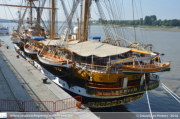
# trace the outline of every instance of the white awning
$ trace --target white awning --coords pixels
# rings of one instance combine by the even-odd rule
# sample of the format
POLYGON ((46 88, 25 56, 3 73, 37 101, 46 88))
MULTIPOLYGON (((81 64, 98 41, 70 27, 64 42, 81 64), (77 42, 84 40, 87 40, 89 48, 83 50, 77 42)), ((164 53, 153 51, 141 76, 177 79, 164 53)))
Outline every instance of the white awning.
POLYGON ((130 50, 132 49, 128 48, 115 46, 108 44, 98 42, 87 41, 80 43, 78 43, 73 45, 69 45, 67 49, 71 50, 70 51, 75 53, 81 56, 85 56, 86 57, 92 55, 94 55, 100 57, 104 57, 109 56, 116 55, 128 52, 128 51, 132 51, 130 50))
POLYGON ((46 39, 44 40, 38 41, 44 44, 45 45, 56 45, 57 41, 57 40, 46 39))
MULTIPOLYGON (((60 40, 59 39, 53 40, 55 39, 46 39, 39 42, 46 44, 44 45, 51 45, 55 46, 59 43, 62 43, 58 41, 60 40)), ((63 41, 67 43, 67 45, 71 45, 75 44, 79 42, 80 41, 77 40, 69 42, 63 41)))

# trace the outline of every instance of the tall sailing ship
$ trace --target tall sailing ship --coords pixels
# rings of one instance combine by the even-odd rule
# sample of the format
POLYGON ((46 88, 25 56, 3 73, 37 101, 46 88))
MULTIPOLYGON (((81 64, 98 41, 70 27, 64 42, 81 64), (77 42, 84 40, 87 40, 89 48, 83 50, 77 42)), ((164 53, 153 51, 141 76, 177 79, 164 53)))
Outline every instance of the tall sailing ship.
MULTIPOLYGON (((54 82, 73 96, 80 95, 83 97, 82 103, 86 106, 96 108, 110 107, 124 104, 135 101, 142 98, 145 92, 156 89, 159 85, 159 76, 153 73, 157 72, 170 71, 170 62, 163 63, 161 59, 162 54, 152 51, 152 45, 150 44, 142 48, 141 44, 137 40, 133 43, 127 40, 121 36, 120 27, 115 27, 108 25, 105 15, 102 8, 100 0, 74 0, 69 14, 68 14, 64 1, 60 0, 63 8, 66 19, 61 27, 61 32, 59 36, 57 30, 55 34, 55 10, 56 12, 55 0, 51 0, 51 34, 45 34, 44 29, 40 27, 40 20, 37 20, 38 27, 32 27, 32 18, 30 18, 30 25, 28 32, 23 35, 28 37, 24 38, 22 33, 17 33, 21 40, 20 42, 15 44, 17 52, 28 59, 31 59, 34 65, 42 70, 46 75, 51 77, 54 82), (107 38, 101 41, 101 36, 90 36, 89 33, 91 13, 90 9, 93 3, 92 2, 96 3, 99 14, 102 21, 102 27, 107 38), (81 14, 77 21, 77 27, 73 27, 72 19, 75 15, 78 8, 81 8, 80 12, 81 14), (84 3, 84 19, 82 19, 83 5, 84 3), (36 31, 34 35, 31 31, 36 31), (150 46, 149 50, 146 49, 150 46), (51 39, 45 39, 49 37, 51 39)), ((34 8, 37 9, 39 8, 31 5, 37 0, 28 0, 30 4, 30 9, 34 8)), ((22 25, 23 17, 20 21, 18 30, 22 25)), ((106 8, 112 8, 112 3, 106 8)), ((111 9, 113 14, 116 12, 111 9)), ((37 18, 41 15, 38 13, 37 18)), ((29 8, 27 5, 26 9, 29 8)), ((32 14, 29 15, 32 17, 32 14)))

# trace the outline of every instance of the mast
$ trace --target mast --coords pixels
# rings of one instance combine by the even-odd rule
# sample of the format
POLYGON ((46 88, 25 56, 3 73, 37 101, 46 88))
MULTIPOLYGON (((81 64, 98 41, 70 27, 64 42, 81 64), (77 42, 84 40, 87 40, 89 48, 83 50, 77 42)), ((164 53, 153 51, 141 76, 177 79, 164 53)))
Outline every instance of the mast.
POLYGON ((19 26, 17 30, 17 33, 19 33, 20 28, 23 22, 23 20, 25 16, 27 10, 27 6, 25 10, 25 11, 20 22, 19 26))
POLYGON ((81 13, 80 18, 80 26, 79 30, 80 32, 79 31, 80 35, 79 36, 81 42, 82 40, 82 10, 83 0, 81 0, 81 5, 80 9, 81 13))
POLYGON ((30 14, 29 12, 30 17, 30 21, 31 27, 33 23, 32 20, 32 0, 29 0, 30 4, 30 14))
POLYGON ((77 37, 76 39, 79 40, 79 19, 77 19, 78 24, 78 28, 77 37))
POLYGON ((37 8, 37 35, 41 34, 40 33, 40 8, 37 8))
MULTIPOLYGON (((20 21, 20 24, 17 30, 17 33, 19 33, 20 28, 23 22, 25 16, 28 8, 30 8, 30 12, 29 13, 30 17, 30 21, 29 22, 29 17, 27 22, 29 25, 30 23, 32 27, 33 22, 32 21, 32 8, 38 8, 36 6, 32 6, 32 5, 34 1, 39 1, 37 0, 26 0, 28 1, 27 6, 20 5, 16 5, 4 4, 0 4, 0 6, 4 6, 17 7, 26 8, 24 13, 20 21)), ((38 7, 40 10, 40 8, 47 9, 51 9, 53 8, 46 7, 42 6, 44 7, 38 7)), ((40 13, 39 13, 40 15, 42 14, 40 13)), ((40 20, 39 23, 40 25, 40 20)), ((45 4, 44 2, 43 4, 45 4)))
POLYGON ((51 17, 51 39, 54 39, 54 8, 55 10, 54 5, 55 5, 54 0, 52 0, 52 4, 51 17))
POLYGON ((86 40, 87 30, 87 26, 88 16, 89 4, 90 0, 85 0, 85 6, 84 17, 83 30, 82 42, 86 40))
POLYGON ((30 24, 31 27, 33 23, 32 8, 35 8, 31 5, 35 4, 32 2, 37 1, 39 0, 28 0, 30 4, 29 8, 30 8, 29 14, 30 20, 29 22, 29 17, 27 23, 30 24))

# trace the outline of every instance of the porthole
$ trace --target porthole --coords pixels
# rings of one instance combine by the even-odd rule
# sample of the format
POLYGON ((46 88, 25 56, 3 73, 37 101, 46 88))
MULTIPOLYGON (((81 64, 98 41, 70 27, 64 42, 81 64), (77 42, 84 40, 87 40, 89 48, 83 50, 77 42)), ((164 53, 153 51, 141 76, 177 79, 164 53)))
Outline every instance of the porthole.
POLYGON ((80 90, 79 91, 80 93, 80 90))

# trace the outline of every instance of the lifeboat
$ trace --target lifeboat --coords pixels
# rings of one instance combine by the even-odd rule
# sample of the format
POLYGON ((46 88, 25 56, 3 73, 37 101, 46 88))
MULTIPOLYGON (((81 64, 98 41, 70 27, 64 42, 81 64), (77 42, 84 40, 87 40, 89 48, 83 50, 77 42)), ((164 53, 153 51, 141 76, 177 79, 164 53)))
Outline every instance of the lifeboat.
POLYGON ((29 44, 26 44, 24 47, 24 51, 29 54, 37 54, 38 50, 38 48, 34 47, 29 44))
POLYGON ((136 74, 150 73, 161 72, 166 71, 170 71, 170 66, 171 62, 167 62, 169 63, 160 63, 156 64, 144 65, 123 65, 122 67, 122 71, 125 75, 136 74))
POLYGON ((55 50, 51 49, 52 50, 47 50, 45 46, 44 50, 43 48, 42 51, 38 51, 37 56, 40 62, 44 63, 44 64, 60 67, 68 67, 72 65, 72 60, 68 59, 64 57, 62 57, 61 51, 56 50, 55 52, 55 50), (53 54, 51 51, 53 50, 53 54))
POLYGON ((20 37, 16 34, 18 33, 14 32, 11 34, 12 36, 10 39, 10 41, 14 44, 18 44, 20 41, 20 37))
POLYGON ((37 54, 37 52, 43 48, 44 44, 36 41, 30 40, 28 44, 27 42, 26 45, 24 47, 25 52, 29 54, 37 54))
POLYGON ((14 44, 18 44, 20 42, 20 38, 17 36, 12 36, 10 39, 10 41, 14 44))
POLYGON ((17 33, 15 29, 13 29, 13 33, 10 35, 12 36, 9 40, 14 44, 18 44, 20 42, 20 38, 17 33))

